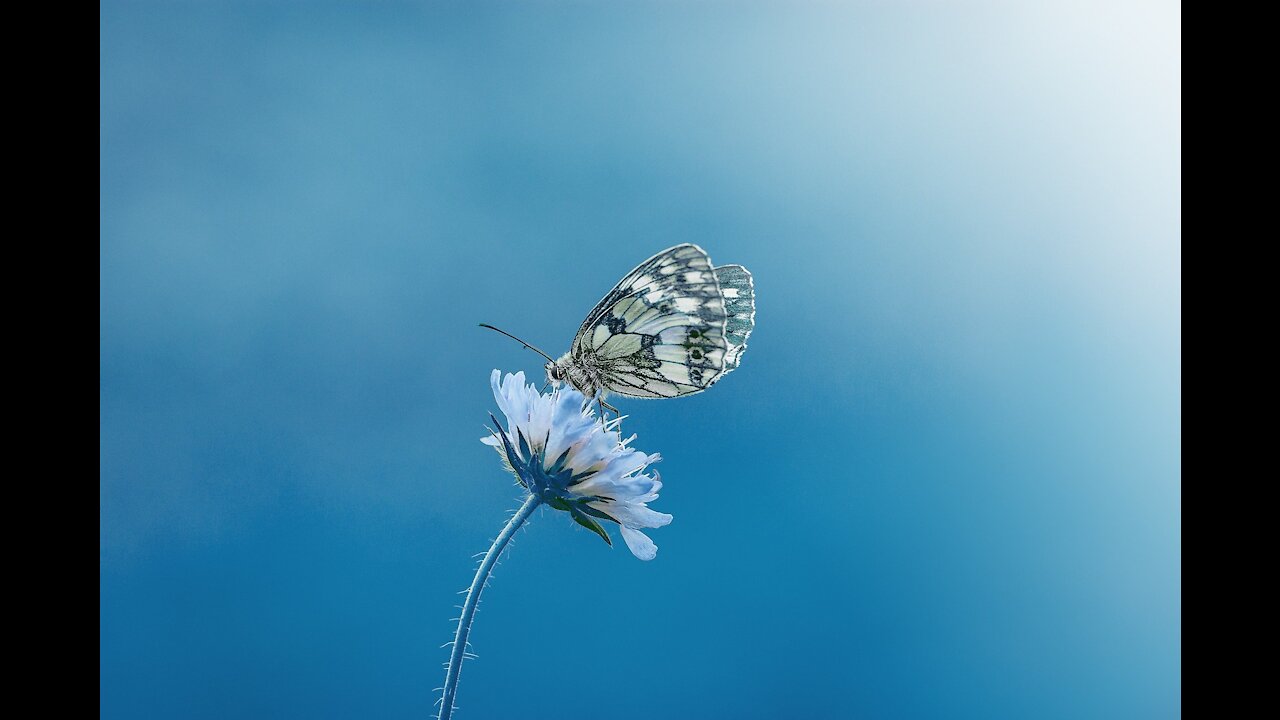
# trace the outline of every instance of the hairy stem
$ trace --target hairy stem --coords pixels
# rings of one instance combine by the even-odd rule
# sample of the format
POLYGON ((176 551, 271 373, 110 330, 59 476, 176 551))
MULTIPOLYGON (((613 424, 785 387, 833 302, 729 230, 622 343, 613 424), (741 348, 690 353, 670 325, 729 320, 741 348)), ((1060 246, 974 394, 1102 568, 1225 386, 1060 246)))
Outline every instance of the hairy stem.
POLYGON ((485 555, 467 592, 453 643, 444 685, 439 720, 448 720, 452 716, 461 666, 465 656, 469 633, 480 595, 499 557, 514 534, 540 504, 542 499, 531 494, 503 528, 485 555))

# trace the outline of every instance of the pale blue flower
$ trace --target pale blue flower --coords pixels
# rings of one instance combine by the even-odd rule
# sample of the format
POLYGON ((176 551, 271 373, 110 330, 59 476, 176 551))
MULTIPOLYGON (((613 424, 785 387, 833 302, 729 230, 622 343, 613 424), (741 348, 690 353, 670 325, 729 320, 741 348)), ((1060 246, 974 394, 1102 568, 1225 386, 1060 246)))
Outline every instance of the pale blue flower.
POLYGON ((507 467, 529 492, 521 506, 508 521, 481 560, 461 608, 441 694, 439 720, 451 720, 463 661, 467 655, 469 634, 482 591, 499 557, 517 531, 543 503, 566 513, 613 545, 599 520, 616 522, 629 549, 639 560, 653 560, 658 548, 640 529, 661 527, 669 523, 673 517, 648 509, 647 503, 657 499, 661 484, 656 472, 649 474, 644 471, 661 458, 657 454, 649 455, 627 447, 633 436, 624 441, 617 430, 620 418, 606 424, 599 421, 592 410, 592 402, 577 390, 567 386, 542 395, 533 385, 526 385, 523 372, 504 377, 495 369, 490 376, 495 398, 507 421, 505 429, 495 418, 496 432, 481 441, 496 448, 507 467))
POLYGON ((662 486, 657 472, 645 473, 649 465, 661 459, 657 454, 648 455, 627 446, 635 435, 623 441, 617 429, 620 419, 607 423, 600 422, 592 410, 593 404, 578 391, 566 385, 543 395, 532 385, 526 385, 523 372, 504 376, 496 368, 490 376, 494 396, 507 421, 505 430, 500 424, 494 435, 481 440, 497 449, 508 467, 528 491, 552 507, 570 513, 575 521, 612 543, 598 520, 617 522, 626 545, 637 558, 647 561, 656 557, 657 547, 640 529, 666 526, 673 516, 649 509, 646 504, 656 499, 662 486))

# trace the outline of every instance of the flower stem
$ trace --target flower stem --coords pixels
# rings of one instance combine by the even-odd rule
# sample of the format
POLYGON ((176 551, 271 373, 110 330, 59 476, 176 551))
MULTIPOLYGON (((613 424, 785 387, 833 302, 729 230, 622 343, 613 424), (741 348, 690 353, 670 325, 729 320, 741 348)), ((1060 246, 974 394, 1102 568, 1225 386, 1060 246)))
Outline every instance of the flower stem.
POLYGON ((539 496, 530 494, 499 534, 485 555, 468 590, 453 643, 444 685, 439 720, 448 720, 452 715, 461 666, 465 656, 469 633, 480 595, 497 560, 514 534, 542 502, 539 496))

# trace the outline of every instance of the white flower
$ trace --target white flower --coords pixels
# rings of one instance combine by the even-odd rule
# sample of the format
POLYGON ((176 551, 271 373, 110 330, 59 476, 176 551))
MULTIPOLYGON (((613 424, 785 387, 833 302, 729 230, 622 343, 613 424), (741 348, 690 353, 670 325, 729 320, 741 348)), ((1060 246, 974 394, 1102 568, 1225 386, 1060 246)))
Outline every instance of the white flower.
POLYGON ((575 520, 613 544, 598 520, 616 522, 630 551, 641 560, 653 560, 658 548, 640 529, 666 526, 673 516, 648 509, 647 503, 657 499, 662 484, 657 473, 645 474, 645 468, 661 459, 657 454, 647 455, 626 446, 635 436, 623 441, 617 431, 618 419, 606 424, 597 420, 591 404, 579 391, 567 386, 542 395, 533 385, 526 385, 524 373, 507 374, 499 384, 500 372, 495 369, 490 378, 496 401, 506 417, 507 427, 481 441, 498 449, 506 464, 525 488, 556 509, 569 512, 575 520))

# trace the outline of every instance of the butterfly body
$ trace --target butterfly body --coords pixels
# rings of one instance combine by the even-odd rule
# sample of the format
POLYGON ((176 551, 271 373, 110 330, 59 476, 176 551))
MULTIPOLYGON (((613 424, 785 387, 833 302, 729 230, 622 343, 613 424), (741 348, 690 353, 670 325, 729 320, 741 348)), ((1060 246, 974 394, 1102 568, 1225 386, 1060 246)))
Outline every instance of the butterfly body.
POLYGON ((545 366, 548 382, 557 383, 566 382, 576 388, 586 396, 591 397, 603 389, 603 381, 602 374, 594 355, 574 358, 571 352, 567 352, 557 360, 545 366))
POLYGON ((610 393, 636 398, 671 398, 702 392, 738 366, 754 324, 754 288, 751 274, 740 265, 713 267, 707 254, 696 245, 686 244, 672 247, 643 262, 621 280, 588 314, 567 353, 545 366, 549 383, 567 382, 588 397, 610 393))

